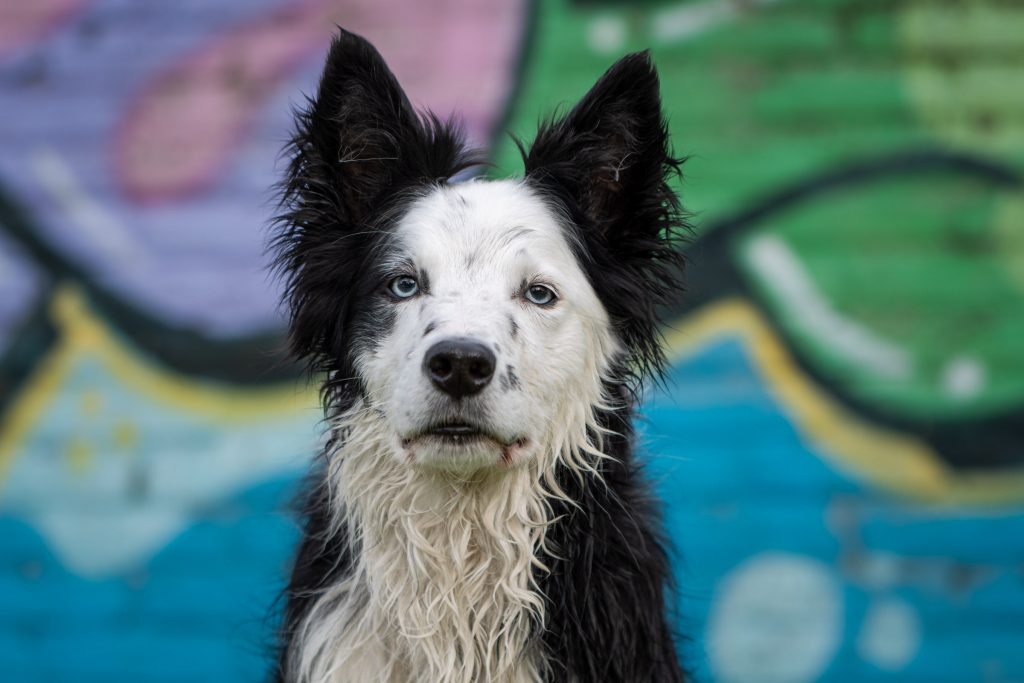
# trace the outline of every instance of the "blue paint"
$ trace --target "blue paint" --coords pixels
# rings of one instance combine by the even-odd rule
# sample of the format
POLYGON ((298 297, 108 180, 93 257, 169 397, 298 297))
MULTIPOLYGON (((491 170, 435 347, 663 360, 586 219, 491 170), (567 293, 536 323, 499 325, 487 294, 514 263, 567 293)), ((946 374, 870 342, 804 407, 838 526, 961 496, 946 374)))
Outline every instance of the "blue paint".
MULTIPOLYGON (((824 564, 838 586, 843 618, 834 654, 815 680, 828 682, 881 681, 1010 681, 1024 678, 1024 583, 1021 579, 1023 510, 937 509, 886 496, 833 470, 802 438, 761 381, 738 343, 715 344, 672 370, 667 390, 650 393, 641 429, 651 456, 648 469, 666 503, 667 527, 680 554, 676 572, 682 590, 680 630, 695 637, 686 654, 702 681, 714 680, 715 669, 703 636, 715 602, 732 572, 766 553, 782 552, 824 564), (865 660, 857 645, 870 608, 886 598, 906 603, 921 625, 920 643, 907 665, 891 672, 865 660)), ((0 525, 0 680, 6 681, 255 681, 266 672, 273 630, 273 600, 281 585, 297 532, 284 510, 297 482, 294 476, 280 476, 238 495, 207 505, 184 531, 140 567, 97 580, 85 580, 66 571, 34 530, 7 512, 0 525)), ((167 500, 139 504, 167 505, 167 500)))
MULTIPOLYGON (((681 601, 686 631, 702 636, 720 583, 742 562, 766 552, 785 551, 826 563, 842 584, 843 630, 835 658, 815 681, 1013 681, 1024 676, 1024 514, 1024 508, 996 510, 926 506, 884 495, 835 471, 805 442, 761 381, 738 342, 716 344, 671 371, 667 390, 653 392, 646 405, 643 433, 651 455, 648 470, 666 504, 666 526, 684 561, 677 563, 677 580, 683 588, 681 601), (869 604, 892 595, 908 603, 922 622, 921 645, 910 662, 898 671, 887 671, 864 661, 856 646, 869 604)), ((700 637, 688 654, 702 680, 713 680, 713 668, 700 637)))
POLYGON ((295 480, 287 479, 266 483, 219 505, 164 548, 142 568, 99 580, 86 580, 68 573, 48 550, 39 535, 16 520, 0 518, 0 603, 0 680, 9 682, 50 681, 259 681, 266 675, 276 619, 274 601, 281 588, 297 528, 283 511, 294 492, 295 480))

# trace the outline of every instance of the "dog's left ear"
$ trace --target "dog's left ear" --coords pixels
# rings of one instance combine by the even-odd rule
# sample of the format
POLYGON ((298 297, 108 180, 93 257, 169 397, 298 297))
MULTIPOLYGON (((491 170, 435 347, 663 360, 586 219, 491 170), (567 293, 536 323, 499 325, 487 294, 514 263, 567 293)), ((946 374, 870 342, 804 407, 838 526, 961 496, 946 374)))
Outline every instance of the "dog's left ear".
POLYGON ((674 240, 685 224, 677 196, 669 184, 682 165, 669 148, 667 126, 662 114, 658 76, 647 51, 626 56, 610 68, 576 106, 563 117, 542 125, 524 160, 526 178, 570 215, 586 252, 582 256, 591 281, 608 310, 620 339, 629 351, 631 368, 643 374, 661 369, 663 362, 658 327, 663 306, 681 292, 682 258, 674 240))

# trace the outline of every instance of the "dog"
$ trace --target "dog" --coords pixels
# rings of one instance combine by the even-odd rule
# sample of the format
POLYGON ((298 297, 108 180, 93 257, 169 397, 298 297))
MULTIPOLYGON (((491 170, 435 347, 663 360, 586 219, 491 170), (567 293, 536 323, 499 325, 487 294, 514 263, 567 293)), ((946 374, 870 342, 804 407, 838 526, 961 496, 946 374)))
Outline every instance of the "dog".
POLYGON ((299 683, 362 682, 396 683, 683 682, 670 617, 670 570, 654 499, 635 462, 631 420, 642 380, 661 374, 660 314, 681 291, 682 261, 677 240, 687 225, 671 183, 683 163, 671 154, 656 71, 647 52, 628 55, 612 66, 568 113, 543 121, 532 145, 519 144, 526 170, 522 179, 466 179, 484 160, 467 146, 457 124, 415 110, 380 55, 365 39, 343 30, 333 41, 316 95, 298 109, 272 245, 285 286, 292 352, 322 379, 326 439, 306 504, 304 533, 286 592, 277 680, 299 683))

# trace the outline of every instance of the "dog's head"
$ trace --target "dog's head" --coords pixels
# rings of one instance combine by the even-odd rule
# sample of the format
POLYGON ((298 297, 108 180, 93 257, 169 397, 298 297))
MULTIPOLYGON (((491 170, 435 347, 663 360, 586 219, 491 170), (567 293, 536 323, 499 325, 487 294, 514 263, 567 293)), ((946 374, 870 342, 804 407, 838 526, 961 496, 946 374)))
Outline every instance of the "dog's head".
POLYGON ((325 374, 325 399, 330 413, 369 409, 381 417, 395 456, 409 465, 464 470, 518 466, 544 450, 557 452, 584 446, 595 431, 595 411, 622 397, 619 388, 661 367, 657 310, 677 289, 682 264, 671 240, 681 223, 679 205, 667 182, 679 166, 669 151, 656 74, 646 52, 627 56, 612 67, 569 113, 543 125, 530 149, 524 148, 525 178, 512 180, 451 182, 453 177, 480 162, 464 145, 457 128, 430 115, 418 115, 378 53, 365 40, 343 31, 332 46, 317 95, 298 116, 276 247, 286 279, 293 351, 325 374))

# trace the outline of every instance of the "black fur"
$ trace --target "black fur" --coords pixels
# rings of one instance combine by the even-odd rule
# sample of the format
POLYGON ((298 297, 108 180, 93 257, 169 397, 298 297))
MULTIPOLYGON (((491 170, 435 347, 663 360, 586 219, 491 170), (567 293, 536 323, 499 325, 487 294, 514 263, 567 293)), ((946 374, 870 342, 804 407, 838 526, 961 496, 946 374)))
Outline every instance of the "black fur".
POLYGON ((685 677, 676 657, 676 640, 666 618, 670 570, 659 528, 657 507, 634 460, 631 396, 645 377, 659 375, 664 363, 659 334, 661 309, 682 292, 682 258, 675 242, 687 225, 676 195, 669 184, 683 163, 669 151, 667 127, 662 115, 657 74, 647 52, 630 55, 616 63, 565 117, 544 123, 528 152, 521 144, 527 178, 572 218, 575 242, 582 246, 579 256, 627 351, 609 393, 623 396, 623 407, 602 415, 602 422, 617 435, 605 440, 605 451, 613 458, 598 465, 602 479, 562 475, 560 483, 575 504, 559 503, 547 539, 552 546, 551 572, 540 577, 542 591, 548 598, 548 618, 541 642, 551 657, 552 681, 633 681, 682 682, 685 677))
POLYGON ((452 175, 481 162, 464 144, 462 133, 451 121, 443 122, 431 114, 419 117, 378 52, 363 38, 342 30, 332 44, 316 97, 296 114, 297 131, 285 153, 291 158, 287 174, 280 187, 282 212, 276 221, 280 228, 271 245, 276 254, 276 270, 285 277, 292 353, 328 378, 324 386, 325 401, 335 410, 347 408, 361 390, 351 362, 360 344, 370 343, 386 331, 389 306, 382 305, 377 290, 385 274, 372 273, 373 255, 388 245, 390 219, 423 188, 445 183, 452 175))
POLYGON ((310 494, 301 509, 304 519, 303 533, 297 551, 288 585, 284 592, 285 605, 280 634, 280 642, 276 660, 277 664, 271 679, 277 683, 292 682, 288 675, 288 648, 302 620, 314 602, 319 591, 331 585, 350 572, 354 562, 350 544, 344 529, 332 530, 330 523, 331 508, 327 488, 323 484, 323 474, 319 473, 310 479, 310 494))
MULTIPOLYGON (((550 572, 539 572, 538 579, 546 600, 546 622, 537 636, 552 681, 627 683, 684 681, 667 616, 670 570, 658 531, 657 510, 632 456, 631 394, 643 377, 659 371, 663 362, 658 339, 658 307, 677 291, 682 262, 671 241, 683 223, 677 199, 667 184, 681 163, 668 152, 666 127, 661 113, 657 76, 646 52, 623 58, 565 118, 544 124, 525 158, 527 180, 573 222, 568 228, 581 260, 627 351, 608 391, 624 397, 620 409, 602 414, 603 425, 618 432, 605 443, 611 459, 597 464, 602 477, 557 475, 573 502, 555 505, 556 520, 547 533, 550 572)), ((356 351, 380 336, 390 325, 380 286, 388 274, 374 271, 375 256, 388 247, 391 220, 420 189, 439 184, 478 160, 463 147, 458 130, 430 115, 418 117, 377 52, 364 40, 343 30, 332 46, 317 95, 297 116, 297 132, 290 146, 291 165, 282 186, 282 213, 274 245, 290 311, 292 351, 324 376, 324 406, 329 415, 348 408, 362 391, 352 363, 356 351)), ((352 569, 347 539, 329 536, 329 504, 320 474, 305 508, 304 534, 287 591, 277 681, 285 680, 288 645, 317 591, 352 569)), ((504 384, 517 389, 519 380, 510 367, 504 384)), ((511 336, 516 337, 519 325, 510 317, 511 336)))
POLYGON ((615 64, 565 117, 543 123, 529 151, 520 143, 527 178, 572 218, 575 242, 582 247, 577 254, 628 352, 625 368, 635 389, 646 376, 659 375, 664 365, 658 311, 682 292, 683 259, 677 243, 687 224, 670 181, 679 174, 682 162, 670 152, 667 125, 662 115, 658 76, 647 51, 629 55, 615 64))
POLYGON ((545 541, 551 546, 550 571, 539 576, 541 591, 547 596, 545 629, 540 638, 545 652, 552 653, 550 682, 585 681, 682 683, 686 678, 677 658, 678 639, 665 614, 674 612, 671 572, 660 528, 658 506, 633 456, 632 410, 628 406, 602 415, 602 426, 615 430, 616 435, 605 442, 605 452, 612 458, 597 465, 602 479, 561 474, 560 484, 574 503, 558 502, 552 510, 557 520, 548 530, 545 541))

